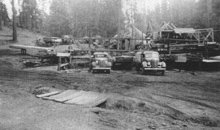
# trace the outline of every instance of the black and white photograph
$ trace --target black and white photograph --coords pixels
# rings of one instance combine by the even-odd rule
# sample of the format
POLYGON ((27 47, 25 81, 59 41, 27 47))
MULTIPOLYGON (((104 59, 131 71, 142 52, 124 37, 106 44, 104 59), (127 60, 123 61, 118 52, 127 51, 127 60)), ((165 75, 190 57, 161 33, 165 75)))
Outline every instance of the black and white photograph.
POLYGON ((0 130, 220 130, 220 0, 0 0, 0 130))

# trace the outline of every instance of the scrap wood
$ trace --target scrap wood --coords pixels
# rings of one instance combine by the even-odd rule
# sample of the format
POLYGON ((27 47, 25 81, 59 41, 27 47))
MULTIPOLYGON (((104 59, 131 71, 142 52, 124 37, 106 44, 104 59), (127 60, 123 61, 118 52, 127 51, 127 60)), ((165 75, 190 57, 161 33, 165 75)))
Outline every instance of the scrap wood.
POLYGON ((81 91, 74 93, 61 98, 53 99, 56 101, 60 102, 64 102, 77 97, 81 95, 83 92, 84 94, 84 91, 81 91))
POLYGON ((55 95, 60 93, 60 91, 55 91, 47 93, 44 94, 36 95, 36 97, 41 98, 50 96, 55 95))
POLYGON ((86 104, 85 105, 89 107, 95 107, 101 104, 106 101, 109 97, 107 95, 103 94, 96 99, 90 102, 89 102, 86 104))
POLYGON ((95 94, 95 92, 93 96, 90 95, 89 100, 83 100, 78 103, 79 104, 87 104, 93 101, 94 100, 95 100, 101 96, 99 94, 95 94))
POLYGON ((94 97, 98 98, 97 97, 99 96, 91 92, 87 92, 85 93, 81 93, 83 94, 79 96, 70 100, 69 100, 64 103, 71 104, 84 104, 82 102, 86 103, 87 102, 96 99, 94 97))
POLYGON ((102 94, 95 92, 81 91, 71 90, 67 90, 62 92, 60 91, 55 91, 44 94, 38 95, 36 96, 43 99, 51 100, 64 103, 67 104, 75 104, 82 105, 88 107, 95 107, 101 104, 107 100, 108 98, 109 97, 105 94, 102 94))
POLYGON ((55 95, 48 97, 43 97, 43 99, 54 100, 65 97, 76 92, 75 90, 65 90, 67 91, 63 91, 63 92, 56 95, 55 95))

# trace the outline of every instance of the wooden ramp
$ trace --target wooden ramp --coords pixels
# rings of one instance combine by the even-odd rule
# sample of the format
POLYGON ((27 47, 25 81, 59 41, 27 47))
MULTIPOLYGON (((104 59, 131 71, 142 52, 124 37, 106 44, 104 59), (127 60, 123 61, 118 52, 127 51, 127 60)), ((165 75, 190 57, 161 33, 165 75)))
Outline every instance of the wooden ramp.
POLYGON ((99 93, 97 92, 85 91, 67 90, 66 91, 60 92, 57 91, 44 94, 39 95, 35 95, 39 98, 46 99, 46 100, 50 100, 67 104, 75 104, 82 105, 88 107, 95 107, 102 103, 106 101, 108 97, 106 94, 99 93))

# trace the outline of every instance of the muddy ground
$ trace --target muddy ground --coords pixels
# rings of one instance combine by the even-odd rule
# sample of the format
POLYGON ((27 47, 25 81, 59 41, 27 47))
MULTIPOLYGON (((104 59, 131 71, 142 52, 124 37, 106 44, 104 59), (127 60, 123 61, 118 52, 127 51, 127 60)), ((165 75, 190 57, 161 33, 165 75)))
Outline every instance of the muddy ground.
MULTIPOLYGON (((21 61, 32 57, 25 55, 20 55, 19 51, 9 49, 8 45, 12 43, 7 38, 1 36, 0 53, 0 130, 90 130, 166 130, 176 130, 180 129, 187 130, 199 130, 201 129, 220 130, 220 72, 198 72, 194 75, 187 71, 177 72, 179 71, 167 71, 164 76, 156 75, 152 74, 148 75, 141 75, 133 71, 112 71, 111 75, 99 74, 95 74, 88 73, 86 69, 78 71, 66 72, 56 72, 56 67, 45 67, 28 69, 24 68, 21 61), (50 101, 39 99, 35 97, 36 90, 43 87, 63 90, 70 89, 92 91, 109 94, 110 98, 104 103, 93 109, 74 105, 68 105, 50 101)), ((27 43, 24 39, 33 37, 25 34, 18 37, 27 43)))

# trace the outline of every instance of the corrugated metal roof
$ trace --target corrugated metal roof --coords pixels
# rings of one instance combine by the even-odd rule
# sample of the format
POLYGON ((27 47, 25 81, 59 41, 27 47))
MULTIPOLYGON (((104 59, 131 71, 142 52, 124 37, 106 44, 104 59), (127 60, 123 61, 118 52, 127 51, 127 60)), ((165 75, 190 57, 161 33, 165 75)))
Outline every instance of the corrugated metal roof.
POLYGON ((195 33, 197 31, 195 29, 191 28, 175 28, 174 31, 176 33, 182 34, 183 33, 195 33))

